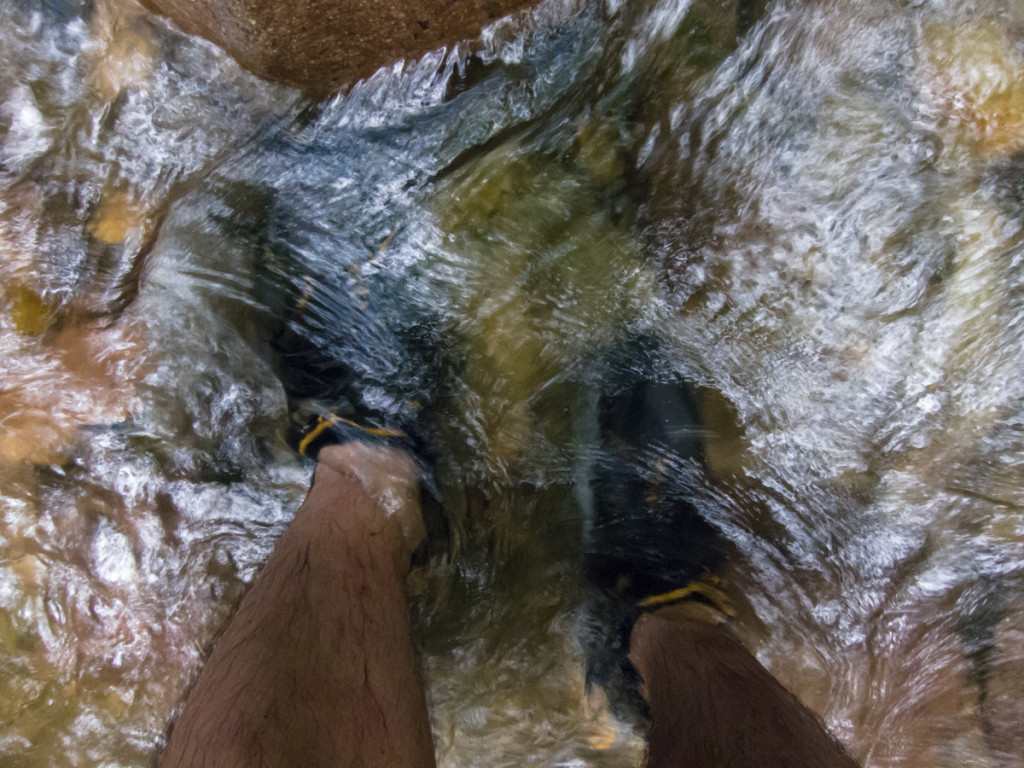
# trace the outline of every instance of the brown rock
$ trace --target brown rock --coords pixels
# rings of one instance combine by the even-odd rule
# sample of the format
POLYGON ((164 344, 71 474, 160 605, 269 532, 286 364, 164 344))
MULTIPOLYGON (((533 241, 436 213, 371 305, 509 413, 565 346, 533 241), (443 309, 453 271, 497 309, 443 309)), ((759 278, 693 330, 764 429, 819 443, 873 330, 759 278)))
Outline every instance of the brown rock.
POLYGON ((516 10, 534 4, 535 0, 318 0, 292 0, 283 3, 270 0, 142 0, 151 9, 168 16, 187 33, 200 35, 223 47, 245 67, 260 76, 320 94, 330 93, 369 75, 382 66, 401 58, 418 58, 428 51, 477 35, 483 26, 516 10))
POLYGON ((981 18, 958 24, 944 23, 932 24, 923 30, 919 47, 917 73, 924 104, 942 128, 946 145, 964 141, 968 149, 986 158, 1012 154, 1024 148, 1024 58, 1004 22, 996 18, 981 18))

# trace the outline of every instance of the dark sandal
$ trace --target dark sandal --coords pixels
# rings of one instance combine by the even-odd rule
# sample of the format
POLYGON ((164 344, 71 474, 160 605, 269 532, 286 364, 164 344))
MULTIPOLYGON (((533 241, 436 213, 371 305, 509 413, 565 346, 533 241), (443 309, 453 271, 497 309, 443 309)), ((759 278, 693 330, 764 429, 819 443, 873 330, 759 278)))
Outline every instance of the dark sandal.
POLYGON ((587 683, 603 687, 616 714, 634 718, 647 712, 639 690, 639 677, 628 660, 630 631, 640 615, 675 603, 697 602, 725 621, 736 613, 717 573, 726 559, 727 541, 702 515, 694 499, 694 486, 703 474, 703 439, 694 387, 685 381, 646 380, 636 380, 606 391, 597 407, 602 448, 591 472, 593 511, 584 551, 584 576, 593 588, 586 606, 582 636, 588 662, 587 683))

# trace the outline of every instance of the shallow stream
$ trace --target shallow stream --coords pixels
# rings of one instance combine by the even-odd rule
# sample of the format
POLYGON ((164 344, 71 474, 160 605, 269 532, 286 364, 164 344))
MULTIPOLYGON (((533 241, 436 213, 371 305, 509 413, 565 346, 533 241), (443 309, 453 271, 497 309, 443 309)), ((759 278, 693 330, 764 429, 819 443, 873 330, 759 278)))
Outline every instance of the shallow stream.
POLYGON ((602 456, 598 401, 627 381, 690 382, 700 420, 701 461, 654 450, 640 456, 729 543, 721 581, 736 606, 735 628, 762 662, 820 716, 865 767, 1024 766, 1024 6, 1015 0, 625 0, 548 2, 487 29, 479 40, 389 68, 322 104, 252 77, 217 49, 124 0, 0 0, 0 766, 148 766, 209 640, 226 619, 306 491, 312 465, 288 447, 297 393, 365 424, 416 432, 429 487, 446 505, 447 540, 411 585, 440 766, 638 766, 643 740, 626 712, 587 679, 588 655, 601 644, 581 563, 595 524, 591 477, 602 456))

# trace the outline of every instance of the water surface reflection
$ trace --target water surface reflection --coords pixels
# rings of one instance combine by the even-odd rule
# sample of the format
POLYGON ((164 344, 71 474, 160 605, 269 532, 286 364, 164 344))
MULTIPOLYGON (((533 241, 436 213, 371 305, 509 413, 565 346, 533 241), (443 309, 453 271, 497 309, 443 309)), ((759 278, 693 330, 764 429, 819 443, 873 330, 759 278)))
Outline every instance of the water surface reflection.
POLYGON ((734 548, 727 575, 740 611, 737 628, 766 665, 819 713, 859 759, 872 766, 1021 766, 1024 691, 1022 314, 1020 277, 1024 127, 1024 15, 1014 2, 712 2, 548 3, 456 49, 382 71, 343 97, 312 105, 295 92, 257 81, 204 41, 185 37, 126 0, 22 2, 0 5, 0 238, 2 281, 0 400, 0 748, 5 765, 146 765, 212 633, 221 625, 303 494, 310 470, 285 444, 303 362, 333 360, 314 383, 334 407, 422 433, 432 447, 431 482, 447 503, 451 551, 418 576, 413 607, 422 640, 441 765, 637 765, 642 747, 634 729, 585 686, 588 593, 578 570, 593 513, 587 478, 598 454, 598 396, 633 376, 699 385, 706 459, 701 467, 666 456, 674 491, 687 494, 734 548))

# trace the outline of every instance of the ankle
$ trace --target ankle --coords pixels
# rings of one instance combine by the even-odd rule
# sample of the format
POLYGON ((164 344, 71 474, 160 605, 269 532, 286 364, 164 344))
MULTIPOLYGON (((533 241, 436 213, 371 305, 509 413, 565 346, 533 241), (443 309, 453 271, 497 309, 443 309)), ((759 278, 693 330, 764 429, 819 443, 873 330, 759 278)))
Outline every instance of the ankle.
POLYGON ((296 515, 294 525, 306 528, 311 536, 326 539, 337 536, 346 549, 357 546, 392 555, 402 575, 408 573, 412 554, 423 540, 425 533, 419 501, 415 466, 405 453, 392 449, 352 443, 342 446, 331 446, 322 450, 312 488, 296 515))

